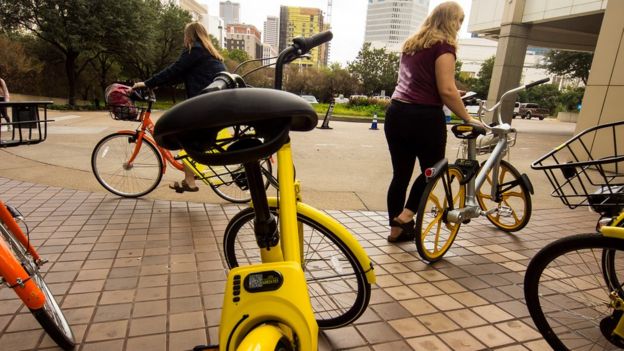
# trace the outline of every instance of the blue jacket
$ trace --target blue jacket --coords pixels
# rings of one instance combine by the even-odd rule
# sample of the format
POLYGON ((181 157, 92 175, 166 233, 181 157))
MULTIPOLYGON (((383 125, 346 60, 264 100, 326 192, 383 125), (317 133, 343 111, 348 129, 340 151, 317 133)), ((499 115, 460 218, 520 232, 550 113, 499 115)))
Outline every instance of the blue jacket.
POLYGON ((200 94, 201 90, 211 83, 216 75, 220 72, 226 71, 225 65, 220 61, 211 55, 209 51, 196 41, 190 51, 185 47, 177 61, 144 82, 148 88, 153 88, 164 85, 171 85, 183 82, 185 86, 187 97, 190 98, 200 94))

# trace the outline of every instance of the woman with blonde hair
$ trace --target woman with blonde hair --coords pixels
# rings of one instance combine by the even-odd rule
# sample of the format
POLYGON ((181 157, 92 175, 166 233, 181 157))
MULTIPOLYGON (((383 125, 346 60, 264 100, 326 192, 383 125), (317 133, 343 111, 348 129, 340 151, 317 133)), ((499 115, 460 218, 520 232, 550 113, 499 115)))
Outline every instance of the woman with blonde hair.
POLYGON ((393 175, 387 194, 387 203, 391 230, 387 240, 391 242, 408 241, 414 240, 416 234, 413 219, 416 212, 426 183, 424 174, 419 175, 412 186, 406 201, 406 193, 417 158, 422 173, 445 156, 446 138, 447 134, 443 104, 467 123, 481 123, 470 117, 461 101, 460 94, 456 87, 454 78, 458 33, 464 18, 464 12, 456 2, 448 1, 437 6, 426 19, 418 31, 407 39, 403 45, 400 61, 398 83, 386 113, 384 129, 392 161, 393 175))
MULTIPOLYGON (((200 94, 201 90, 210 84, 218 73, 226 70, 222 57, 213 45, 207 32, 204 26, 197 22, 191 22, 185 26, 184 33, 184 48, 177 61, 144 82, 139 82, 133 85, 132 89, 137 89, 147 87, 152 89, 164 85, 168 85, 184 83, 187 97, 190 98, 200 94)), ((181 182, 175 182, 169 187, 180 193, 187 191, 194 192, 199 190, 195 183, 194 173, 190 170, 186 166, 184 170, 185 176, 181 182)))

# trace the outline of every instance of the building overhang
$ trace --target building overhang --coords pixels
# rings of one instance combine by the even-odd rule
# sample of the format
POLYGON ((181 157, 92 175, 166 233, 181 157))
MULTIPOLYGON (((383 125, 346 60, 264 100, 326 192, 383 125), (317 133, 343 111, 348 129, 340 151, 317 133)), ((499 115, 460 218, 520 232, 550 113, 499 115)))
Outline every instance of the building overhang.
MULTIPOLYGON (((584 51, 593 52, 595 49, 604 15, 604 11, 599 13, 587 14, 568 18, 553 20, 544 20, 523 24, 529 27, 528 45, 531 46, 552 48, 552 49, 584 51)), ((495 28, 484 29, 473 31, 481 37, 497 40, 500 34, 500 27, 495 28)))

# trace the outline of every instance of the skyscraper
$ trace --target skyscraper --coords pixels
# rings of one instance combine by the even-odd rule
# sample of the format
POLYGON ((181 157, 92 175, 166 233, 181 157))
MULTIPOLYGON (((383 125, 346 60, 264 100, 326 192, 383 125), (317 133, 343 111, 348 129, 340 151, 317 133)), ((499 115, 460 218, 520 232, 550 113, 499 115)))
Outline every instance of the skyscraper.
POLYGON ((409 36, 417 31, 428 14, 429 0, 395 0, 391 1, 377 0, 368 0, 367 17, 366 22, 365 37, 364 42, 370 42, 375 48, 385 47, 392 51, 399 51, 402 44, 409 36))
POLYGON ((220 2, 219 11, 219 15, 224 21, 226 26, 232 24, 236 24, 240 23, 240 4, 229 1, 220 2))
POLYGON ((267 20, 264 23, 264 38, 263 42, 270 45, 277 50, 279 45, 279 17, 273 16, 267 16, 267 20))
MULTIPOLYGON (((280 6, 279 33, 279 50, 280 52, 292 43, 292 39, 299 36, 308 37, 330 28, 324 22, 324 17, 322 11, 317 8, 306 8, 300 7, 280 6)), ((329 42, 311 50, 311 60, 296 60, 296 62, 303 66, 323 66, 327 65, 329 49, 327 49, 329 42)))

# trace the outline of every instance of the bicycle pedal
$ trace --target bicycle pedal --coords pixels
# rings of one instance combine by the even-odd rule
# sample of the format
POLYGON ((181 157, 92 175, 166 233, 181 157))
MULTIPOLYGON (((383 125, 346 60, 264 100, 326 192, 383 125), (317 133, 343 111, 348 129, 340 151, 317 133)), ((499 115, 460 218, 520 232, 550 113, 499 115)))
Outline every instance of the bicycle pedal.
POLYGON ((196 351, 218 351, 219 349, 219 345, 199 345, 197 346, 196 346, 191 350, 196 351))

